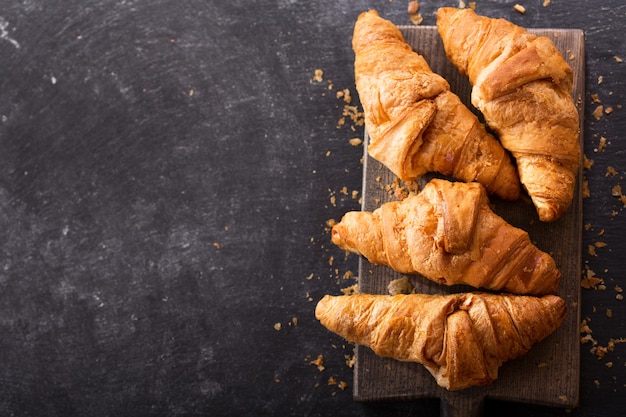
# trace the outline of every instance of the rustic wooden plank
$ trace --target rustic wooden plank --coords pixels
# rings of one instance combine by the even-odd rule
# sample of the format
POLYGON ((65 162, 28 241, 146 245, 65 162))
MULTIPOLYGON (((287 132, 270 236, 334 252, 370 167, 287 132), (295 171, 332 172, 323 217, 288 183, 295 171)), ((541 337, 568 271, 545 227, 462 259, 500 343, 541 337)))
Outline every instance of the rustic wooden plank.
MULTIPOLYGON (((401 362, 378 357, 368 348, 356 346, 356 355, 354 397, 359 401, 400 399, 441 398, 443 414, 453 416, 456 410, 472 408, 479 413, 485 398, 569 408, 578 405, 579 375, 580 278, 582 251, 582 166, 572 207, 562 218, 552 223, 540 223, 528 196, 515 203, 508 203, 496 198, 492 199, 494 211, 511 223, 526 230, 535 244, 543 250, 552 254, 562 273, 559 295, 567 301, 569 311, 564 323, 553 335, 533 348, 526 356, 503 365, 497 381, 486 387, 478 387, 456 392, 449 392, 437 386, 431 375, 419 364, 401 362)), ((404 36, 414 50, 424 56, 435 71, 447 79, 452 89, 471 108, 469 83, 446 58, 436 27, 401 27, 404 36)), ((551 37, 574 71, 574 97, 579 110, 581 127, 580 140, 583 144, 584 94, 585 89, 584 62, 584 32, 573 29, 530 29, 535 33, 551 37)), ((364 152, 363 210, 371 211, 384 202, 395 199, 384 187, 394 182, 396 176, 364 152)), ((385 267, 370 264, 367 260, 361 258, 359 266, 360 292, 386 294, 389 281, 403 276, 385 267)), ((417 291, 424 293, 446 293, 468 290, 461 287, 441 287, 417 275, 410 278, 417 291)))

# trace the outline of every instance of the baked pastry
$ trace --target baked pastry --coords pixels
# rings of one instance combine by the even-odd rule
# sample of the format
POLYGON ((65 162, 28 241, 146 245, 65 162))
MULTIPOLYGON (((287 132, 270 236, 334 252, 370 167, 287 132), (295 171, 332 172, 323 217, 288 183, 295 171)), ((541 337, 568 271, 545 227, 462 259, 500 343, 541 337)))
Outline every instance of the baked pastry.
POLYGON ((424 365, 441 387, 452 390, 488 384, 497 379, 499 367, 505 362, 525 355, 533 345, 546 338, 561 325, 567 313, 565 302, 560 297, 552 295, 541 297, 480 293, 460 293, 445 295, 411 294, 407 295, 381 295, 359 294, 339 296, 326 295, 316 306, 315 316, 326 328, 351 342, 369 347, 379 356, 420 363, 424 365))
POLYGON ((448 81, 433 72, 424 58, 413 51, 405 41, 399 29, 391 22, 380 17, 374 9, 360 14, 355 25, 352 44, 355 54, 355 74, 356 86, 364 112, 365 123, 370 139, 368 149, 369 155, 383 164, 402 180, 414 180, 429 172, 437 172, 466 182, 477 181, 484 185, 487 191, 508 200, 516 200, 520 194, 519 177, 510 157, 499 143, 450 89, 448 81))
POLYGON ((385 203, 372 212, 362 211, 348 212, 331 230, 332 241, 342 249, 364 256, 372 263, 385 265, 405 274, 418 273, 431 280, 445 285, 464 284, 479 288, 505 291, 510 293, 543 295, 556 293, 560 279, 560 273, 552 257, 532 244, 527 232, 509 224, 490 209, 488 199, 483 187, 477 183, 452 182, 441 179, 432 179, 419 194, 410 196, 403 200, 385 203))
POLYGON ((511 152, 516 161, 521 182, 535 205, 540 221, 552 221, 558 219, 569 207, 573 197, 581 159, 581 152, 579 140, 579 116, 571 95, 573 80, 573 71, 549 38, 535 35, 508 21, 480 16, 470 9, 442 8, 437 11, 437 24, 447 56, 460 72, 468 76, 472 87, 471 101, 484 115, 486 123, 497 133, 503 146, 511 152))

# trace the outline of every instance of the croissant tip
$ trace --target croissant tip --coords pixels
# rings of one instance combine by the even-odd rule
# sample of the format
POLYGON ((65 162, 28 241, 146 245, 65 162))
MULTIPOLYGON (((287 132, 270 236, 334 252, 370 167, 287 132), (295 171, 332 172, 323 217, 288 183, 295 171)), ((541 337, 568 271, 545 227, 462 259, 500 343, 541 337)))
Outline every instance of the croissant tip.
POLYGON ((328 304, 330 301, 332 297, 328 294, 327 294, 318 301, 318 302, 315 309, 315 316, 317 320, 321 320, 324 315, 324 313, 328 308, 328 304))

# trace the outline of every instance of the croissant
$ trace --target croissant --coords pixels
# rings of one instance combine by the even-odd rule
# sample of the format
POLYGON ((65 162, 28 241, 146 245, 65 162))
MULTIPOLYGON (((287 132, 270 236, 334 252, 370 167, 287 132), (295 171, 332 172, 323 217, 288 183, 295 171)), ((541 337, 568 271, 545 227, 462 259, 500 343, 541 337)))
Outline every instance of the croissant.
POLYGON ((569 208, 573 197, 581 157, 578 112, 571 96, 573 72, 549 38, 528 33, 525 29, 503 19, 494 19, 478 15, 470 9, 442 8, 437 11, 437 24, 447 56, 460 72, 468 76, 472 87, 471 102, 483 113, 486 122, 498 135, 503 146, 511 152, 516 161, 521 182, 534 204, 541 221, 555 221, 569 208))
POLYGON ((362 294, 335 296, 326 295, 318 303, 315 311, 316 317, 326 328, 350 341, 369 347, 379 356, 420 363, 434 376, 438 385, 449 390, 456 390, 490 383, 497 379, 499 367, 505 362, 525 355, 533 345, 546 338, 562 324, 567 312, 564 300, 557 296, 548 295, 541 298, 506 294, 467 293, 444 295, 411 294, 394 296, 362 294))
POLYGON ((556 293, 561 276, 552 257, 532 244, 527 232, 509 224, 490 209, 484 188, 478 183, 451 182, 443 179, 432 179, 419 194, 410 196, 403 200, 385 203, 372 212, 360 211, 349 212, 332 228, 331 235, 332 242, 344 250, 365 256, 371 263, 386 265, 401 273, 418 273, 431 280, 445 285, 464 284, 479 288, 502 290, 510 293, 543 295, 556 293))
POLYGON ((411 50, 397 27, 391 22, 380 17, 374 9, 360 14, 355 25, 352 43, 355 54, 355 74, 356 86, 364 111, 364 117, 370 139, 368 150, 369 155, 383 164, 402 180, 414 180, 429 172, 437 172, 466 182, 475 181, 482 183, 490 194, 494 193, 504 199, 515 200, 520 196, 519 177, 510 157, 499 143, 450 89, 448 81, 433 72, 424 58, 411 50))

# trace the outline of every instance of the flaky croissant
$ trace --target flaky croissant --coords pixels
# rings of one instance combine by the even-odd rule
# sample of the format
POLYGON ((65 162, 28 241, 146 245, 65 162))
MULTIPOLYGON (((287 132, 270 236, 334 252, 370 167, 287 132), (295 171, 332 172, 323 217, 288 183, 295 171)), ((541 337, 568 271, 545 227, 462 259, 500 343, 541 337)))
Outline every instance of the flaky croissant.
POLYGON ((450 89, 446 80, 433 72, 423 57, 412 51, 399 30, 393 23, 380 17, 375 10, 360 14, 355 25, 352 44, 355 54, 355 74, 356 86, 363 109, 365 121, 370 140, 368 148, 369 155, 381 162, 402 180, 414 180, 429 172, 437 172, 464 181, 477 181, 483 184, 489 192, 509 200, 517 199, 520 194, 519 177, 509 156, 497 140, 487 132, 477 118, 450 89))
POLYGON ((471 101, 483 114, 487 123, 498 135, 503 146, 510 151, 516 160, 520 179, 532 200, 542 221, 552 221, 558 219, 569 207, 573 197, 581 158, 578 111, 571 96, 573 72, 549 38, 528 33, 525 29, 503 19, 494 19, 478 15, 470 9, 442 8, 437 11, 437 24, 447 56, 461 73, 468 75, 472 88, 471 101))
POLYGON ((423 364, 434 377, 439 385, 449 390, 456 390, 490 383, 498 378, 498 368, 505 362, 519 357, 527 353, 532 345, 544 339, 561 325, 567 313, 564 300, 557 296, 549 295, 540 298, 529 296, 517 296, 505 294, 463 293, 446 295, 434 295, 416 294, 394 296, 362 294, 335 297, 327 295, 318 303, 315 311, 316 317, 326 328, 348 340, 369 347, 378 355, 423 364))
POLYGON ((404 200, 385 203, 372 212, 360 211, 348 212, 331 230, 332 241, 342 249, 364 256, 372 263, 386 265, 401 273, 418 273, 433 281, 447 285, 462 284, 494 290, 503 290, 510 293, 543 295, 556 293, 561 276, 552 257, 534 246, 526 232, 509 224, 490 209, 484 188, 478 183, 451 182, 440 179, 432 179, 419 194, 410 196, 404 200))

